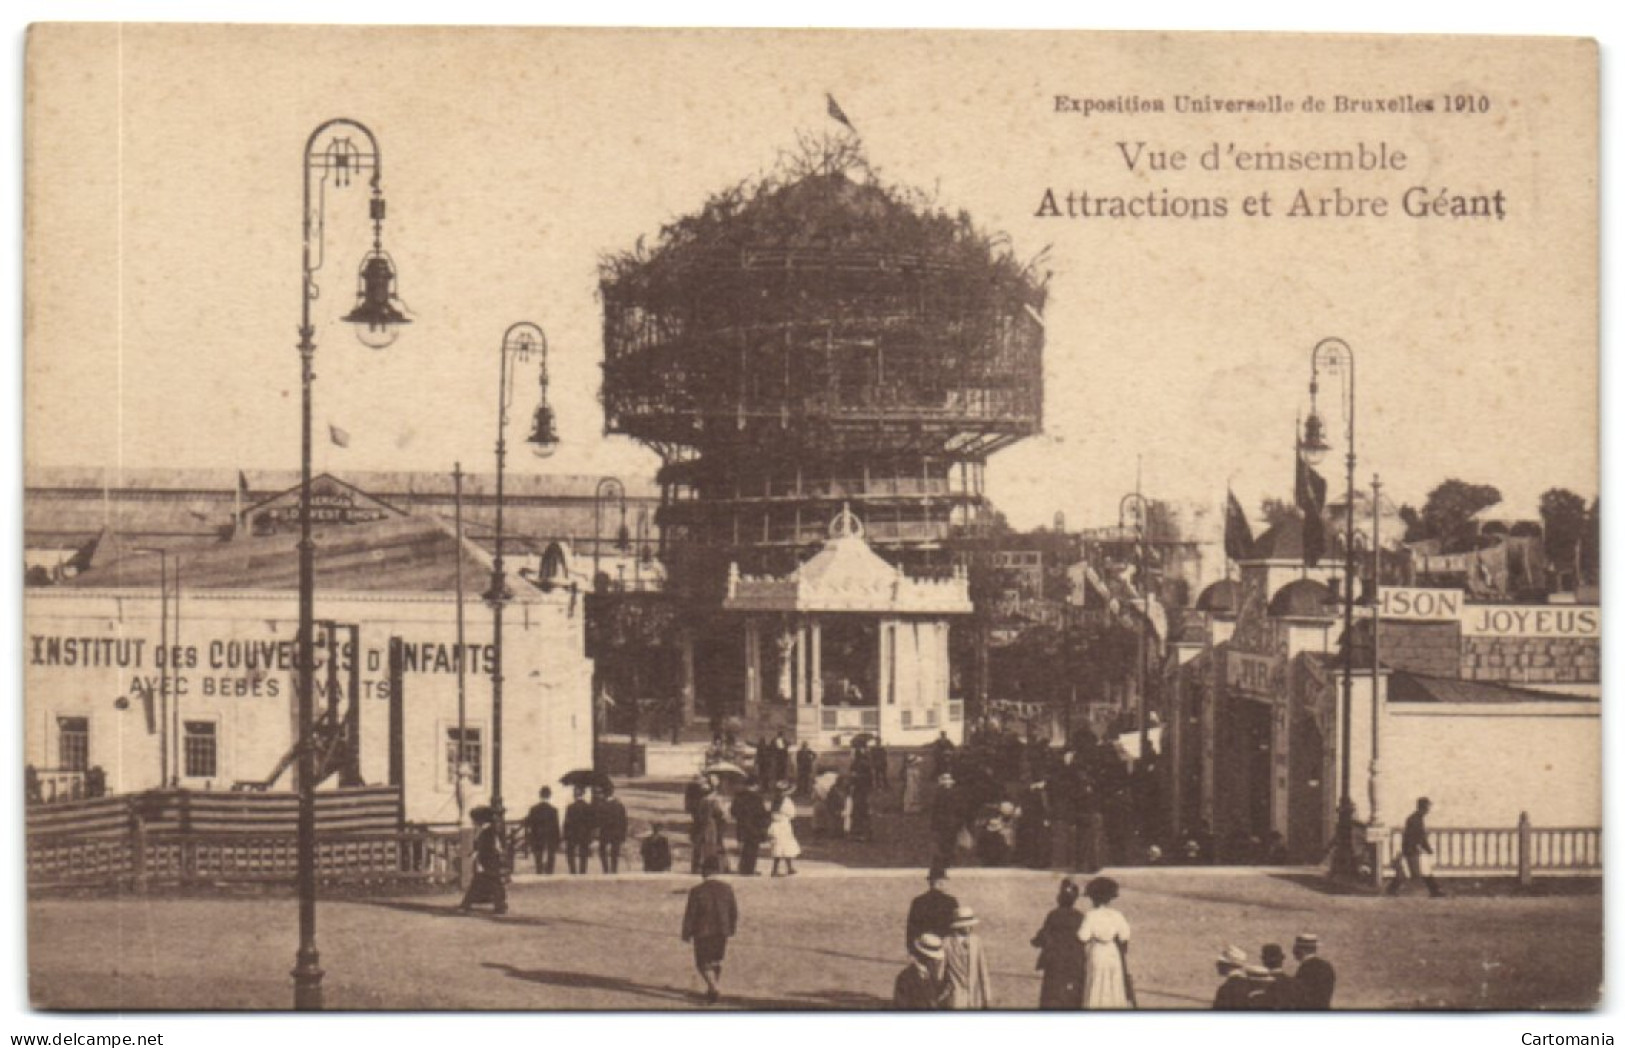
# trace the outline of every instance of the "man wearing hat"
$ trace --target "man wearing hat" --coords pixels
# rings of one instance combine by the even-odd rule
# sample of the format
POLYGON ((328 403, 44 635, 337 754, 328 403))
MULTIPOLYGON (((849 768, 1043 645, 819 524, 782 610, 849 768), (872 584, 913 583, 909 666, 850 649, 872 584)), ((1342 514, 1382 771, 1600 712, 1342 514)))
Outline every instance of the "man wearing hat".
POLYGON ((529 847, 535 862, 537 873, 551 875, 554 871, 556 854, 561 835, 559 813, 552 804, 550 787, 545 786, 540 789, 539 802, 530 809, 524 823, 529 847))
POLYGON ((504 850, 495 822, 493 809, 482 805, 471 809, 469 814, 477 829, 473 845, 473 874, 459 908, 462 912, 470 912, 476 903, 491 902, 494 913, 500 915, 507 911, 506 893, 503 881, 506 873, 504 850))
POLYGON ((1296 936, 1293 948, 1293 956, 1300 963, 1294 978, 1294 1007, 1303 1010, 1330 1010, 1336 981, 1335 970, 1330 963, 1318 955, 1319 936, 1306 933, 1296 936))
POLYGON ((905 949, 910 949, 922 934, 930 933, 941 938, 950 935, 954 918, 959 906, 958 901, 946 891, 948 875, 945 867, 939 864, 932 867, 927 875, 928 889, 912 901, 908 915, 905 934, 905 949))
POLYGON ((615 797, 613 785, 606 781, 596 791, 596 796, 592 808, 593 825, 599 840, 599 858, 602 872, 608 874, 618 873, 621 852, 629 833, 629 819, 623 803, 615 797))
POLYGON ((1233 945, 1227 945, 1216 960, 1216 971, 1223 981, 1220 985, 1213 1002, 1213 1010, 1250 1010, 1250 984, 1247 975, 1246 952, 1233 945))
POLYGON ((564 839, 568 869, 571 874, 584 874, 588 872, 592 842, 595 835, 594 812, 593 807, 586 797, 586 788, 578 785, 574 789, 574 799, 565 811, 562 834, 564 839))
POLYGON ((983 943, 973 930, 980 921, 969 906, 960 906, 956 910, 951 923, 951 933, 944 941, 944 968, 949 991, 948 1008, 958 1010, 985 1010, 992 1007, 992 989, 990 969, 983 943))
POLYGON ((693 945, 696 968, 705 982, 707 1003, 715 1003, 720 997, 719 983, 728 939, 737 932, 738 912, 735 896, 731 887, 715 877, 720 867, 715 855, 704 858, 701 868, 702 882, 690 890, 681 931, 682 941, 693 945))
POLYGON ((910 964, 900 972, 894 983, 893 1008, 905 1010, 938 1010, 946 1007, 948 986, 940 974, 943 968, 944 948, 942 938, 927 932, 909 945, 910 964))
POLYGON ((1249 972, 1250 979, 1255 983, 1253 995, 1253 1009, 1269 1011, 1295 1010, 1295 987, 1292 976, 1284 971, 1285 952, 1278 943, 1268 943, 1261 947, 1260 958, 1262 970, 1256 974, 1249 972))

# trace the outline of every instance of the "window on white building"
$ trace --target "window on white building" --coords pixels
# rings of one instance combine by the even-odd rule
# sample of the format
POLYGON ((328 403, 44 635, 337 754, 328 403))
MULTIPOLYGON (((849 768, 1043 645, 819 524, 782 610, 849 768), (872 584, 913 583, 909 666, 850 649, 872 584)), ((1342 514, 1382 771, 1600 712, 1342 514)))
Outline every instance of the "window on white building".
POLYGON ((183 721, 183 775, 188 778, 212 779, 218 777, 218 725, 212 721, 188 721, 183 721))
POLYGON ((469 781, 472 785, 481 785, 483 781, 483 756, 482 729, 478 727, 464 727, 460 733, 456 724, 446 727, 445 752, 445 780, 448 785, 455 785, 458 780, 458 764, 466 764, 469 781))
POLYGON ((57 718, 58 732, 58 766, 63 771, 83 772, 89 769, 89 721, 87 717, 61 716, 57 718))

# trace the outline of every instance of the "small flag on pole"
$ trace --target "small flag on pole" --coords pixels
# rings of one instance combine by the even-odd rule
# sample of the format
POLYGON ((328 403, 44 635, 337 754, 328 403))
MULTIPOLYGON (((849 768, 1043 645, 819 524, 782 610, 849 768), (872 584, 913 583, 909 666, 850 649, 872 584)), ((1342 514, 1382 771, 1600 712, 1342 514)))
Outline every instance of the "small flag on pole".
POLYGON ((350 441, 350 436, 347 431, 329 422, 330 438, 333 444, 341 448, 348 448, 350 441))
POLYGON ((1296 457, 1295 502, 1303 514, 1302 542, 1304 563, 1308 566, 1316 566, 1327 548, 1323 514, 1325 510, 1327 483, 1307 462, 1301 452, 1296 457))
POLYGON ((1225 550, 1227 558, 1234 562, 1242 561, 1248 557, 1253 541, 1250 525, 1240 504, 1233 492, 1227 490, 1227 500, 1224 539, 1225 550))
POLYGON ((827 111, 830 117, 843 125, 856 134, 855 127, 831 94, 826 93, 827 111))

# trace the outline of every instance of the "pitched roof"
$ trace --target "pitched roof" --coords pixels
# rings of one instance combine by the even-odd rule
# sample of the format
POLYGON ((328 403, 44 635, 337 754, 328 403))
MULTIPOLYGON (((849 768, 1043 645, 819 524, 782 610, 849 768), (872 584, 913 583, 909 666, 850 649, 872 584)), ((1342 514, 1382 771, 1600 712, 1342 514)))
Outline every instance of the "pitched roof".
POLYGON ((1448 703, 1596 702, 1587 696, 1558 694, 1499 683, 1426 676, 1403 670, 1393 670, 1390 679, 1388 697, 1389 702, 1448 703))
MULTIPOLYGON (((360 524, 314 529, 316 578, 319 590, 354 592, 455 593, 459 558, 462 562, 464 594, 475 598, 487 585, 492 568, 490 557, 465 537, 460 548, 452 527, 431 516, 407 516, 360 524)), ((167 559, 169 571, 179 571, 182 587, 189 590, 298 590, 298 534, 285 533, 225 542, 204 542, 167 549, 168 559, 126 547, 119 556, 90 568, 64 584, 76 588, 141 588, 159 586, 167 559)), ((520 600, 537 593, 535 588, 510 571, 507 584, 520 600)))

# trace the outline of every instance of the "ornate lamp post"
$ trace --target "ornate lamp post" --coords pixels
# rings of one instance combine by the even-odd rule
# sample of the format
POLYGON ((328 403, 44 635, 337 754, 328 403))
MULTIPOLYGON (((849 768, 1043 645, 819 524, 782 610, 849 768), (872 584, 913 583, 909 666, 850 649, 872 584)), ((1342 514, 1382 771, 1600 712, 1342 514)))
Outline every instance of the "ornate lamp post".
POLYGON ((555 420, 547 396, 546 336, 540 327, 531 322, 518 322, 507 328, 500 347, 498 429, 496 447, 496 508, 495 543, 491 585, 484 597, 493 612, 493 633, 491 769, 490 804, 499 834, 503 831, 504 808, 502 797, 503 714, 502 707, 503 666, 503 609, 512 596, 505 583, 503 544, 504 471, 506 454, 505 432, 513 393, 513 363, 528 364, 534 356, 539 362, 540 399, 527 442, 538 457, 550 456, 556 449, 558 442, 555 420))
POLYGON ((322 976, 315 936, 315 900, 316 894, 314 781, 316 774, 314 743, 314 548, 310 508, 313 361, 316 347, 310 304, 320 296, 316 276, 324 261, 325 205, 329 192, 347 189, 358 174, 370 173, 369 216, 373 224, 373 243, 361 266, 356 306, 343 320, 355 324, 358 339, 377 350, 395 341, 398 326, 409 322, 395 294, 395 273, 392 261, 382 250, 382 230, 386 209, 381 190, 381 155, 373 132, 353 120, 338 118, 319 125, 307 141, 303 157, 303 259, 298 353, 301 361, 301 472, 299 562, 299 618, 297 638, 298 790, 297 884, 299 900, 299 945, 293 974, 296 1010, 322 1009, 322 976))
POLYGON ((1340 749, 1340 791, 1332 861, 1334 872, 1347 875, 1357 871, 1351 775, 1351 726, 1352 722, 1354 578, 1356 563, 1354 544, 1354 491, 1356 462, 1355 439, 1356 396, 1354 356, 1350 347, 1339 338, 1325 338, 1315 345, 1311 355, 1310 409, 1297 450, 1311 467, 1320 463, 1329 450, 1324 423, 1318 412, 1317 401, 1321 371, 1343 376, 1346 453, 1346 509, 1344 582, 1342 588, 1344 614, 1342 698, 1342 727, 1340 749))

